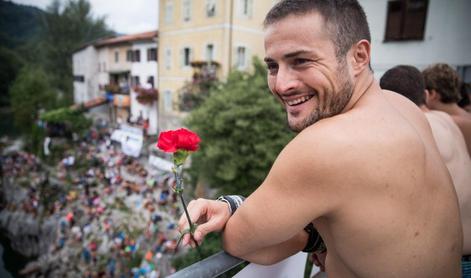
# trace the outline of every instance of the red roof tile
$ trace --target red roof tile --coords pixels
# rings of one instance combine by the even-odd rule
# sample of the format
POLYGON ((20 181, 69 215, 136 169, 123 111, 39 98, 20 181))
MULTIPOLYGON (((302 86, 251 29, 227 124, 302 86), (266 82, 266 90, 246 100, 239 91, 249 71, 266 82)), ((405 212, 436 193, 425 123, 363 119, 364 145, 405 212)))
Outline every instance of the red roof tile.
POLYGON ((158 36, 158 31, 151 31, 147 32, 120 36, 97 41, 94 45, 97 47, 119 44, 143 40, 149 40, 154 38, 158 36))

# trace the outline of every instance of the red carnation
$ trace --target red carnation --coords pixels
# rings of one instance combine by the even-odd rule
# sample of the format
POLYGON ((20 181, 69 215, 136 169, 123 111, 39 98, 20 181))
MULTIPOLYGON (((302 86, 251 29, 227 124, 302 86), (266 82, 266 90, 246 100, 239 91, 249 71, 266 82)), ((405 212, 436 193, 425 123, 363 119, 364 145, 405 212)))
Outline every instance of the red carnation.
POLYGON ((176 130, 172 130, 160 133, 158 140, 157 147, 165 152, 174 153, 179 150, 194 151, 198 150, 199 144, 201 140, 197 134, 189 130, 183 128, 176 130))

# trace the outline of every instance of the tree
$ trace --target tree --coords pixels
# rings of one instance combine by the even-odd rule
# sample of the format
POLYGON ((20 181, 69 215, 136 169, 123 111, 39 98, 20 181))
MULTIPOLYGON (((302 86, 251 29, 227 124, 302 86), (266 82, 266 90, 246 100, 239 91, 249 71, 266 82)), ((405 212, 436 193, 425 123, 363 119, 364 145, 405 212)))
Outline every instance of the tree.
POLYGON ((22 59, 13 51, 6 48, 0 46, 0 107, 8 106, 10 101, 9 100, 8 91, 11 84, 16 77, 23 63, 22 59))
POLYGON ((54 0, 47 9, 47 12, 43 19, 43 29, 44 31, 42 43, 45 50, 45 68, 47 72, 52 74, 52 81, 55 87, 64 94, 65 104, 71 104, 73 100, 72 87, 73 82, 72 75, 72 56, 73 52, 83 45, 97 39, 109 36, 115 34, 106 25, 104 17, 93 18, 91 12, 91 4, 86 0, 69 0, 63 7, 58 0, 54 0))
POLYGON ((33 127, 38 119, 39 111, 43 109, 45 110, 54 107, 55 103, 55 95, 44 71, 39 68, 26 66, 20 71, 9 92, 10 94, 11 106, 14 113, 15 125, 23 131, 27 133, 31 132, 33 127))
POLYGON ((64 107, 53 110, 51 110, 41 115, 40 118, 43 121, 49 123, 47 124, 63 126, 66 132, 74 132, 78 134, 85 132, 92 125, 92 121, 84 116, 83 111, 79 109, 75 109, 64 107))
POLYGON ((202 139, 199 151, 194 154, 191 172, 193 177, 205 181, 212 187, 220 189, 224 193, 234 193, 248 195, 263 181, 276 157, 281 150, 293 136, 287 127, 285 114, 281 106, 270 93, 266 81, 266 70, 259 60, 254 60, 254 73, 233 72, 229 77, 227 81, 211 91, 210 95, 202 105, 191 113, 187 121, 187 125, 199 134, 202 139))

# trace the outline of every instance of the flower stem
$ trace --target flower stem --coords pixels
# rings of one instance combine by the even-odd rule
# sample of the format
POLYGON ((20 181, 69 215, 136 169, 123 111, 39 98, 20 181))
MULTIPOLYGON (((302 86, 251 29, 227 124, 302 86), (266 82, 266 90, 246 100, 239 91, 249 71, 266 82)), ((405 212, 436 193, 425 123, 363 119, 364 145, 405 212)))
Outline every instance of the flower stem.
POLYGON ((189 234, 190 234, 191 239, 195 244, 197 251, 201 259, 202 259, 202 255, 197 242, 194 238, 193 235, 193 223, 192 223, 188 212, 187 209, 186 203, 185 203, 182 192, 179 192, 178 194, 179 196, 184 209, 185 214, 189 224, 190 230, 189 234))

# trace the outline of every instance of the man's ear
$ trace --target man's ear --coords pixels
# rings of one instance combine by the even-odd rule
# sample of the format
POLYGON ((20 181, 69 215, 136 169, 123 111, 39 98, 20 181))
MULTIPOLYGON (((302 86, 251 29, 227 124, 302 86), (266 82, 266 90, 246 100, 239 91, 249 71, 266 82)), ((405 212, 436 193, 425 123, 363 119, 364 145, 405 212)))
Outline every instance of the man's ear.
POLYGON ((440 101, 440 96, 435 89, 431 89, 429 90, 425 90, 428 92, 429 98, 430 100, 435 101, 440 101))
POLYGON ((352 48, 352 67, 354 76, 356 76, 361 73, 361 72, 367 68, 369 68, 370 61, 371 47, 370 43, 366 40, 361 40, 355 44, 352 48))

